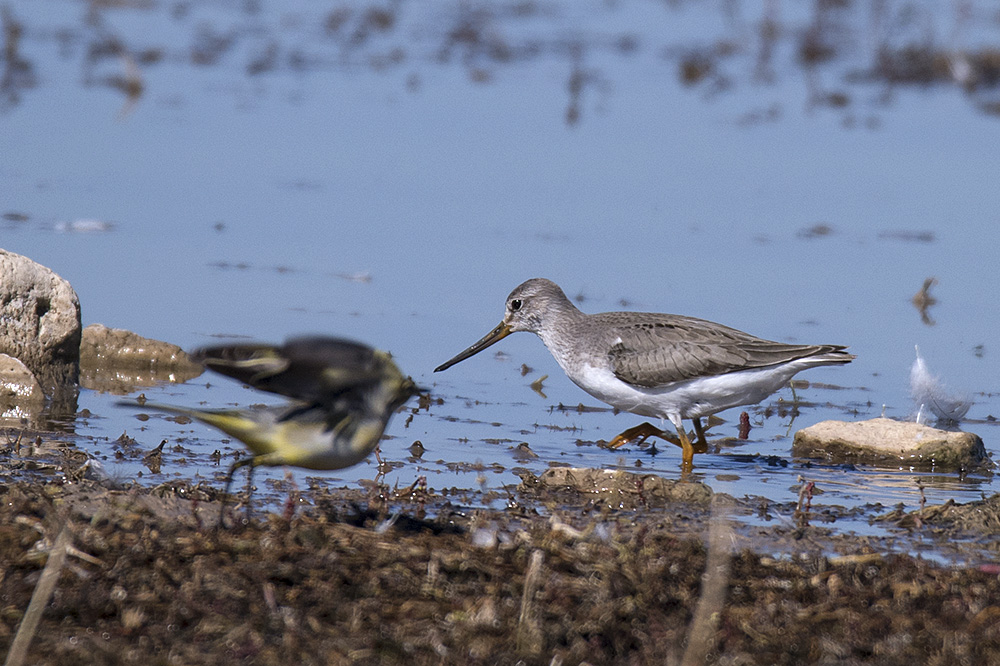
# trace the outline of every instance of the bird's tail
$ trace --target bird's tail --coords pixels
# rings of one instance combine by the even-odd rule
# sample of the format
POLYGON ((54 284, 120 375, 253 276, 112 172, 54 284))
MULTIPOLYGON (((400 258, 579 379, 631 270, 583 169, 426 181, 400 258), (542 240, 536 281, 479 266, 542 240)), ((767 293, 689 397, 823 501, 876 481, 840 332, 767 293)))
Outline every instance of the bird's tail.
POLYGON ((119 401, 117 405, 137 409, 166 412, 186 416, 216 428, 246 443, 254 453, 267 453, 273 448, 271 437, 274 425, 274 416, 263 410, 259 412, 224 409, 204 410, 148 401, 141 403, 133 401, 119 401))
POLYGON ((840 365, 849 363, 854 360, 857 356, 847 352, 846 347, 830 345, 830 350, 808 357, 808 360, 812 361, 814 365, 840 365))

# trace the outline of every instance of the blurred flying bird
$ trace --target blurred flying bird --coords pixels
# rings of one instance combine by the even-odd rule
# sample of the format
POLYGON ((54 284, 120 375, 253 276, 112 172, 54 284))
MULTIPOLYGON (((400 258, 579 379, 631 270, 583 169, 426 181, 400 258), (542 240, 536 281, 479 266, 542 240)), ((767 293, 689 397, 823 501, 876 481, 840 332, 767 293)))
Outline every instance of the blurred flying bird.
POLYGON ((184 415, 212 426, 242 441, 252 454, 236 461, 229 469, 225 489, 227 496, 236 470, 248 465, 250 476, 255 467, 289 465, 316 470, 332 470, 348 467, 365 459, 376 447, 392 414, 420 390, 409 377, 403 375, 388 353, 354 342, 337 338, 316 336, 291 339, 283 345, 243 344, 207 347, 194 351, 191 357, 213 371, 229 376, 256 388, 290 398, 288 404, 251 409, 225 409, 205 410, 147 402, 142 405, 127 402, 122 404, 184 415))

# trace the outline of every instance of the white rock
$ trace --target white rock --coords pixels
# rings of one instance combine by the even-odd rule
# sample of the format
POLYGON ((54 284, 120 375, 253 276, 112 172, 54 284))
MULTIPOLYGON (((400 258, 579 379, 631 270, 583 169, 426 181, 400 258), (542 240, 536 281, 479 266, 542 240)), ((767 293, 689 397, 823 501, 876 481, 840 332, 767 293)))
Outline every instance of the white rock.
POLYGON ((76 385, 79 371, 79 351, 81 336, 81 322, 79 301, 75 292, 68 282, 49 269, 23 256, 0 249, 0 352, 20 360, 34 375, 46 394, 58 393, 76 385))
POLYGON ((900 422, 883 417, 860 422, 824 421, 796 432, 791 453, 796 456, 823 459, 827 461, 926 468, 967 469, 989 463, 982 438, 972 433, 941 430, 913 422, 900 422))

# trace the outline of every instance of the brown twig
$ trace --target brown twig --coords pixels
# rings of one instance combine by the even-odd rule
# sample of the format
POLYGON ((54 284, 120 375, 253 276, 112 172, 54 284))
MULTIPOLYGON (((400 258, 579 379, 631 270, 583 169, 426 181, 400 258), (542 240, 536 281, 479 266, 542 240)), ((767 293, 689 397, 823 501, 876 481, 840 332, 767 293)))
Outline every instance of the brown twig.
POLYGON ((716 646, 719 621, 725 602, 729 578, 731 556, 730 551, 733 535, 728 521, 713 504, 708 537, 708 549, 705 572, 702 576, 702 589, 689 629, 687 646, 680 666, 698 666, 707 663, 709 654, 716 646))
POLYGON ((34 590, 33 594, 6 659, 5 666, 20 666, 25 663, 30 644, 35 635, 43 613, 51 598, 64 565, 70 545, 71 533, 67 520, 62 526, 53 546, 48 555, 48 559, 34 590))
POLYGON ((537 654, 541 652, 542 646, 541 630, 535 610, 535 594, 541 580, 541 572, 544 556, 541 550, 536 549, 531 552, 525 577, 522 595, 520 616, 518 622, 516 643, 520 652, 531 654, 537 654))

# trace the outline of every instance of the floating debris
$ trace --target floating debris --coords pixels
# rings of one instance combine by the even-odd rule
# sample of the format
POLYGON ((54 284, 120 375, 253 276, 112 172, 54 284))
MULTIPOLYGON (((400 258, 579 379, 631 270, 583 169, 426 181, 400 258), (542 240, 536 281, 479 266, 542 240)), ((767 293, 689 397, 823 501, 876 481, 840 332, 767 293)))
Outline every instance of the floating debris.
POLYGON ((931 231, 893 230, 886 230, 878 233, 879 240, 895 240, 907 242, 912 242, 931 243, 935 241, 935 234, 931 231))
POLYGON ((928 309, 938 302, 929 292, 930 288, 938 282, 936 278, 932 277, 927 277, 920 290, 913 296, 912 301, 913 305, 917 308, 920 313, 922 322, 929 326, 933 326, 936 322, 930 317, 928 309))
POLYGON ((910 385, 911 395, 919 407, 916 419, 918 423, 926 423, 925 409, 933 413, 939 421, 949 423, 957 423, 967 414, 973 402, 968 396, 960 394, 950 394, 938 378, 932 375, 919 351, 919 347, 915 346, 916 358, 911 368, 910 379, 910 385))
POLYGON ((365 271, 359 271, 361 272, 345 273, 335 273, 335 277, 348 281, 357 283, 366 284, 371 283, 373 279, 372 273, 365 271))
POLYGON ((516 460, 523 461, 533 460, 539 458, 538 454, 531 450, 530 445, 526 442, 522 442, 513 448, 513 455, 516 460))
POLYGON ((830 236, 834 234, 834 230, 830 225, 823 223, 819 223, 810 227, 802 229, 797 233, 797 238, 808 239, 812 239, 830 236))
POLYGON ((143 464, 154 474, 159 474, 161 469, 162 461, 162 452, 167 440, 163 439, 159 445, 143 457, 143 464))
POLYGON ((55 230, 62 233, 101 233, 108 232, 114 229, 114 224, 100 219, 85 218, 82 218, 70 221, 61 221, 56 223, 54 227, 55 230))

